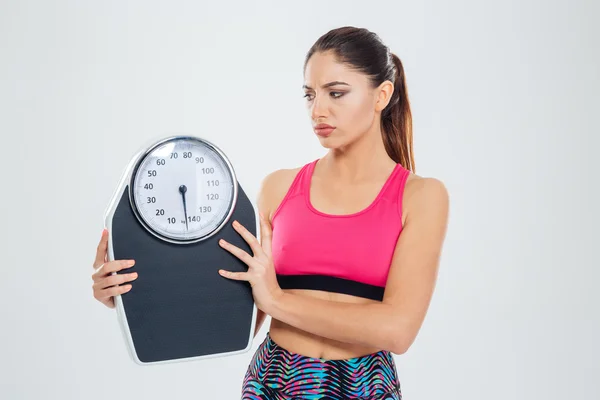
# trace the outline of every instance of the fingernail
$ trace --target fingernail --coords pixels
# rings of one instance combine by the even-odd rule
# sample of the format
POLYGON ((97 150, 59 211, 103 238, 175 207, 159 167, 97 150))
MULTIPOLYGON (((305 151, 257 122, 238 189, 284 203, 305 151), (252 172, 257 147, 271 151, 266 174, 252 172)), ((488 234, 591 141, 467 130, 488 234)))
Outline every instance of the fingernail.
POLYGON ((129 266, 133 266, 135 263, 135 261, 133 260, 131 260, 127 262, 128 267, 129 266))

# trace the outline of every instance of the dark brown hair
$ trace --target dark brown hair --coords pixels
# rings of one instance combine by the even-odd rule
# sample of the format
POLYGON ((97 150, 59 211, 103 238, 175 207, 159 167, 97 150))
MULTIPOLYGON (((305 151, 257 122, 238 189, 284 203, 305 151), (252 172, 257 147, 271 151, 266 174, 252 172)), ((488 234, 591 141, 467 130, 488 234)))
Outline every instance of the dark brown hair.
POLYGON ((385 148, 390 158, 404 167, 414 172, 415 166, 412 141, 412 119, 403 66, 401 61, 382 41, 378 35, 366 29, 347 26, 331 30, 319 38, 310 49, 305 57, 304 70, 312 55, 318 52, 326 52, 331 51, 338 61, 348 65, 352 68, 369 76, 374 88, 378 86, 386 80, 394 82, 394 90, 391 100, 381 115, 381 123, 385 148))

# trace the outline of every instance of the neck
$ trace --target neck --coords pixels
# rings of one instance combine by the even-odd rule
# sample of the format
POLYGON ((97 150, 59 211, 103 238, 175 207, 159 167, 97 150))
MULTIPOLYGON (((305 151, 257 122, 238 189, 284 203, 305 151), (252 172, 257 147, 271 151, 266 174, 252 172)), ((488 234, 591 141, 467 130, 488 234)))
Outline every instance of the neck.
POLYGON ((319 163, 326 172, 340 181, 349 182, 355 182, 371 178, 375 176, 388 174, 390 170, 394 168, 396 164, 394 160, 390 158, 385 149, 381 128, 376 124, 357 140, 343 147, 332 149, 325 155, 319 163))

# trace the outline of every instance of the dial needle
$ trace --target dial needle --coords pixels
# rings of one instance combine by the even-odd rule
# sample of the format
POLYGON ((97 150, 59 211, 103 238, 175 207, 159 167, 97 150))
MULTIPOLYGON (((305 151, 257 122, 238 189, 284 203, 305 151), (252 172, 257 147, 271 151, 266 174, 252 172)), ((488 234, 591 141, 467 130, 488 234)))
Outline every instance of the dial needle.
POLYGON ((187 211, 185 194, 187 190, 187 188, 185 185, 181 185, 179 188, 179 192, 181 193, 183 202, 184 214, 185 216, 186 230, 188 230, 188 222, 187 211))

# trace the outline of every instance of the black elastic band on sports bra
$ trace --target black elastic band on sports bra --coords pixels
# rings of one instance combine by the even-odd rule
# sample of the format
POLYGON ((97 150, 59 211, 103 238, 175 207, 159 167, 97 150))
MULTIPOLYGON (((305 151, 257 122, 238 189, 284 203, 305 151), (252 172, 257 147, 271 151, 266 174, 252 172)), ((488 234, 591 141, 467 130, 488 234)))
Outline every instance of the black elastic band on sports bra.
POLYGON ((277 278, 279 285, 282 289, 298 289, 319 290, 345 294, 381 301, 383 298, 385 287, 377 286, 337 277, 318 275, 281 275, 277 274, 277 278))

